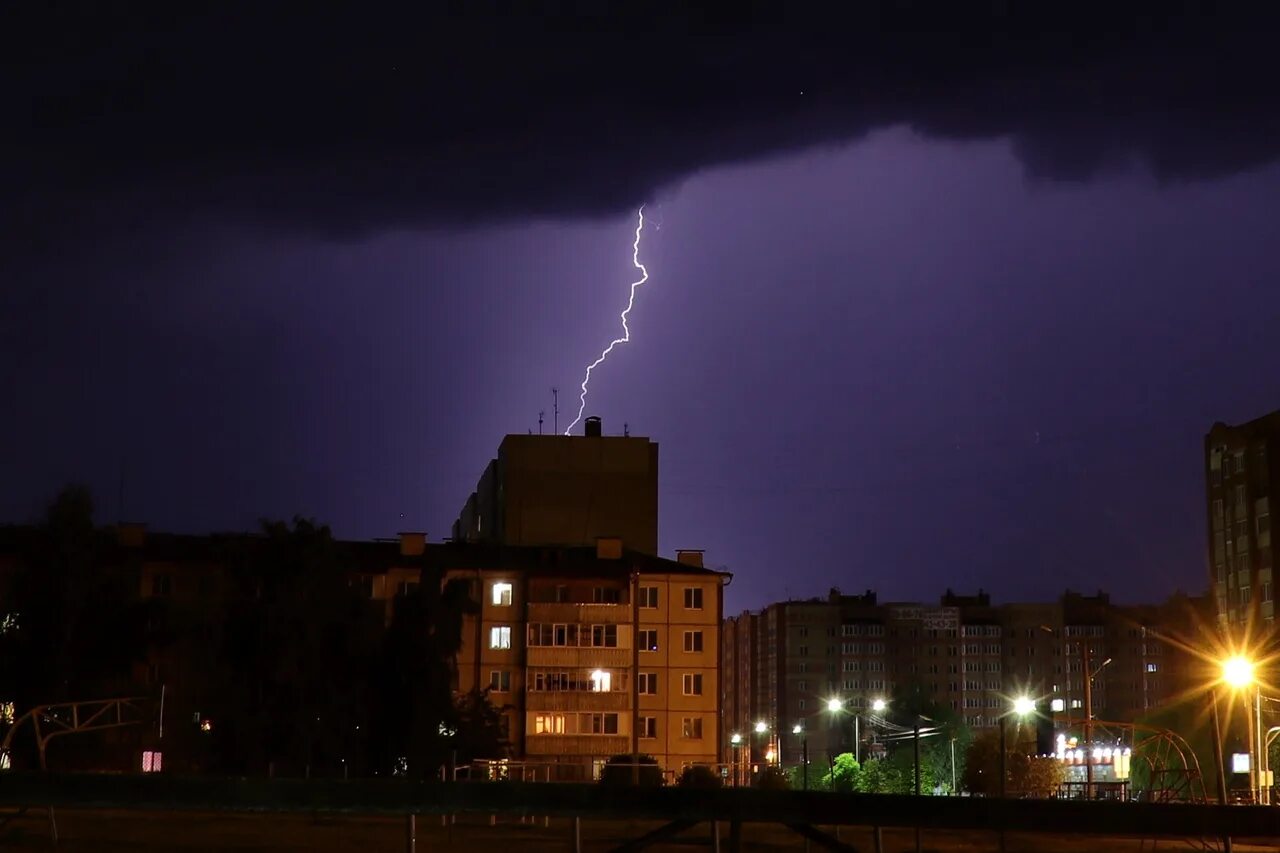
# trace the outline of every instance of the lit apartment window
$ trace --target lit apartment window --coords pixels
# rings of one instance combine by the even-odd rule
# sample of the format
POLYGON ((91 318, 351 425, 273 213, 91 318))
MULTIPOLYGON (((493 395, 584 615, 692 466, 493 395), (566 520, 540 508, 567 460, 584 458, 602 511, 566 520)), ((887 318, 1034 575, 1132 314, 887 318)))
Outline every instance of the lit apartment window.
POLYGON ((684 589, 684 603, 685 609, 698 610, 703 609, 703 589, 699 587, 689 587, 684 589))
POLYGON ((700 629, 693 631, 684 631, 684 651, 694 653, 703 652, 703 633, 700 629))
POLYGON ((507 607, 512 605, 513 585, 509 582, 495 582, 492 586, 491 597, 492 605, 495 606, 507 607))
POLYGON ((1081 699, 1071 699, 1070 703, 1071 709, 1076 710, 1080 709, 1083 703, 1081 699))
POLYGON ((684 695, 702 695, 703 691, 703 677, 701 673, 685 673, 683 676, 683 691, 684 695))
POLYGON ((657 586, 646 586, 639 589, 639 607, 647 609, 654 609, 658 607, 659 594, 657 586))
POLYGON ((1063 699, 1059 698, 1051 699, 1050 707, 1052 712, 1063 712, 1065 709, 1065 704, 1063 699))
POLYGON ((654 652, 658 651, 658 631, 654 629, 645 629, 638 632, 639 651, 654 652))
POLYGON ((657 695, 658 691, 658 675, 655 671, 654 672, 640 673, 638 684, 638 692, 643 695, 657 695))
POLYGON ((702 739, 703 735, 702 720, 700 717, 686 717, 682 719, 682 737, 686 739, 702 739))
POLYGON ((536 714, 534 721, 534 734, 565 734, 565 723, 566 719, 564 714, 536 714))
POLYGON ((510 692, 511 686, 511 671, 504 670, 498 671, 499 670, 491 671, 490 690, 493 692, 510 692))
POLYGON ((590 682, 592 692, 610 692, 612 680, 610 672, 602 670, 596 670, 591 673, 590 682))
POLYGON ((642 739, 657 739, 657 717, 648 716, 639 718, 640 725, 639 730, 639 737, 642 739))
POLYGON ((161 772, 162 768, 162 753, 158 751, 144 751, 142 754, 142 772, 147 773, 152 773, 161 772))
POLYGON ((489 643, 490 649, 511 649, 511 630, 510 626, 495 626, 490 628, 489 643))
POLYGON ((1158 671, 1158 664, 1154 663, 1146 663, 1146 671, 1149 673, 1154 673, 1158 671))

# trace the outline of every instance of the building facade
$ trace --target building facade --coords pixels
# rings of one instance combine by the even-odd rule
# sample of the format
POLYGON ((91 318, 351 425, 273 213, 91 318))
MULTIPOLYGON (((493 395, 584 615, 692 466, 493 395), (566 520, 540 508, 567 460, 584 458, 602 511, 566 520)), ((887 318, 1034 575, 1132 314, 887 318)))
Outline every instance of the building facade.
POLYGON ((626 548, 649 554, 657 554, 658 500, 658 444, 643 437, 603 435, 599 418, 587 418, 582 435, 507 435, 461 510, 452 530, 453 541, 513 545, 593 546, 598 538, 621 538, 626 548))
POLYGON ((1273 556, 1270 539, 1269 485, 1276 479, 1277 442, 1280 438, 1280 412, 1274 412, 1238 426, 1215 422, 1204 439, 1204 466, 1208 544, 1207 563, 1216 604, 1219 625, 1238 642, 1253 641, 1262 633, 1270 637, 1274 630, 1273 556))
POLYGON ((1055 602, 992 604, 987 593, 961 597, 949 591, 935 604, 901 602, 879 603, 873 592, 848 597, 833 590, 826 599, 781 602, 725 620, 724 685, 725 730, 730 757, 734 756, 733 734, 739 734, 738 760, 756 765, 772 760, 797 761, 806 743, 812 760, 852 750, 855 739, 867 750, 879 702, 890 703, 910 690, 953 711, 974 729, 995 727, 1015 696, 1029 696, 1062 721, 1082 719, 1091 708, 1093 719, 1128 722, 1173 699, 1204 679, 1201 664, 1180 639, 1194 643, 1211 606, 1208 599, 1178 595, 1161 605, 1146 607, 1114 606, 1103 593, 1091 596, 1068 592, 1055 602), (1084 686, 1086 664, 1093 677, 1087 704, 1084 686))
POLYGON ((720 655, 724 574, 703 568, 699 552, 681 552, 677 560, 665 560, 622 548, 620 539, 601 539, 593 549, 511 549, 522 558, 448 569, 448 577, 469 581, 481 603, 480 613, 466 618, 463 646, 458 658, 458 690, 489 689, 491 702, 503 708, 515 759, 541 769, 552 779, 592 779, 611 756, 634 754, 650 755, 671 775, 692 764, 720 764, 720 655))

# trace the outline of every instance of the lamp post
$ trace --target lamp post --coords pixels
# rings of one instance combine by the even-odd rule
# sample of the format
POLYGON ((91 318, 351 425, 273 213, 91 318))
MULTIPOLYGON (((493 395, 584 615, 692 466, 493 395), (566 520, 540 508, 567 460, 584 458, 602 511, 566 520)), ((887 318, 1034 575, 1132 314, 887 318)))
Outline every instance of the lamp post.
POLYGON ((802 789, 808 791, 808 772, 809 760, 807 742, 807 734, 802 724, 798 723, 793 726, 792 733, 801 736, 802 742, 802 789))
POLYGON ((1007 797, 1007 719, 1010 715, 1015 716, 1020 727, 1022 718, 1035 711, 1034 701, 1024 695, 1014 700, 1011 714, 1004 715, 1000 722, 999 785, 999 795, 1001 799, 1007 797))
POLYGON ((1250 792, 1255 801, 1259 801, 1259 769, 1258 754, 1261 738, 1257 730, 1261 718, 1260 709, 1260 690, 1255 677, 1255 664, 1243 655, 1234 655, 1221 663, 1221 680, 1237 692, 1253 687, 1253 696, 1245 699, 1246 722, 1248 730, 1249 776, 1250 792), (1251 709, 1249 699, 1253 700, 1251 709))
POLYGON ((734 732, 730 738, 730 742, 732 749, 734 766, 733 781, 734 787, 740 786, 741 748, 743 738, 740 733, 734 732))
POLYGON ((1084 737, 1086 749, 1086 780, 1085 795, 1086 799, 1092 799, 1093 791, 1093 771, 1092 722, 1093 718, 1092 697, 1092 683, 1097 674, 1112 662, 1112 658, 1108 658, 1099 665, 1096 670, 1091 668, 1091 649, 1087 639, 1081 642, 1083 685, 1085 712, 1084 737))
MULTIPOLYGON (((855 710, 851 715, 853 719, 853 753, 855 762, 861 764, 860 747, 860 715, 855 710)), ((827 701, 827 710, 836 715, 845 709, 845 704, 841 699, 833 697, 827 701)), ((871 708, 874 713, 883 713, 887 708, 887 701, 881 698, 872 700, 871 708)))

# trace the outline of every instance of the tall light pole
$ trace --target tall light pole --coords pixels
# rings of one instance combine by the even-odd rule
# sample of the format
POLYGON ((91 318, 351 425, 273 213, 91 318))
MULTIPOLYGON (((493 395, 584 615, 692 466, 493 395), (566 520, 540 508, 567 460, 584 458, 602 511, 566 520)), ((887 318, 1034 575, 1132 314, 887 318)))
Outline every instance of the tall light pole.
POLYGON ((1034 701, 1024 695, 1014 700, 1011 713, 1003 716, 1000 722, 999 796, 1003 799, 1007 796, 1007 718, 1011 716, 1015 717, 1019 726, 1025 716, 1034 712, 1034 701))
POLYGON ((798 723, 793 726, 792 733, 801 736, 802 740, 802 781, 803 790, 808 790, 808 772, 809 760, 807 742, 807 734, 802 724, 798 723))
POLYGON ((743 738, 740 733, 735 732, 731 735, 730 740, 734 762, 734 772, 733 776, 734 782, 734 787, 740 786, 741 748, 743 738))
POLYGON ((1109 657, 1094 671, 1091 666, 1091 652, 1089 643, 1087 639, 1081 642, 1082 656, 1082 673, 1084 677, 1083 689, 1084 693, 1085 715, 1084 737, 1086 748, 1086 782, 1085 795, 1086 799, 1092 799, 1093 785, 1093 767, 1092 724, 1093 718, 1092 695, 1092 683, 1095 676, 1113 661, 1109 657))
POLYGON ((1261 718, 1260 711, 1260 689, 1256 680, 1254 663, 1245 656, 1235 655, 1222 662, 1221 680, 1235 691, 1242 692, 1252 687, 1254 692, 1251 698, 1246 692, 1245 705, 1248 734, 1249 768, 1249 780, 1251 795, 1259 802, 1259 775, 1258 748, 1261 738, 1257 730, 1261 718))

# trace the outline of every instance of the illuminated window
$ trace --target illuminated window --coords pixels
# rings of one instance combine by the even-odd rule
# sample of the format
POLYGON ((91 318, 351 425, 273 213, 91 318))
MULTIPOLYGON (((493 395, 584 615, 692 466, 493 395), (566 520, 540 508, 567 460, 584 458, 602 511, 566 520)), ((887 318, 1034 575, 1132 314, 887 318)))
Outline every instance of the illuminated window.
POLYGON ((684 631, 684 652, 703 652, 703 633, 700 629, 693 631, 684 631))
POLYGON ((492 595, 491 600, 493 606, 507 607, 512 605, 513 587, 510 582, 495 582, 492 586, 492 595))
POLYGON ((158 751, 144 751, 142 754, 142 773, 162 772, 162 753, 158 751))
POLYGON ((703 609, 703 589, 698 587, 690 587, 684 589, 684 605, 685 609, 699 610, 703 609))
POLYGON ((591 673, 590 681, 592 692, 609 692, 611 689, 611 673, 601 670, 596 670, 591 673))
POLYGON ((640 651, 653 652, 658 651, 658 631, 650 629, 638 631, 638 643, 640 651))
POLYGON ((13 724, 15 717, 15 703, 11 701, 7 702, 0 702, 0 723, 9 724, 13 724))
POLYGON ((683 676, 683 691, 684 695, 702 695, 703 691, 703 677, 701 673, 685 673, 683 676))
POLYGON ((511 649, 511 630, 510 626, 495 626, 490 628, 489 647, 492 649, 511 649))
POLYGON ((654 609, 658 607, 658 588, 655 586, 647 586, 639 588, 639 599, 638 603, 640 608, 650 609, 654 609))
POLYGON ((702 721, 701 717, 686 717, 682 719, 682 738, 689 739, 702 739, 703 735, 702 721))
POLYGON ((534 721, 534 734, 565 734, 565 714, 536 714, 534 721))

